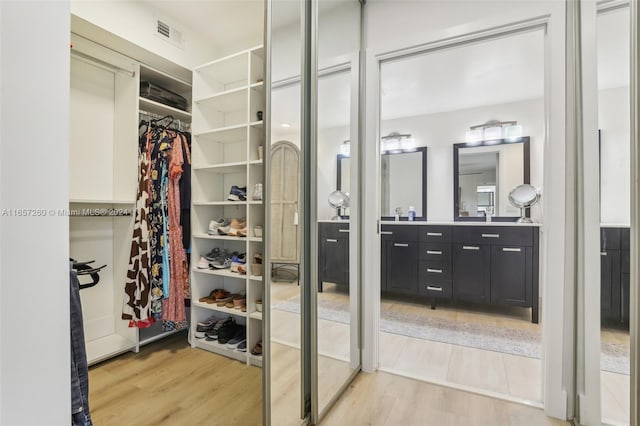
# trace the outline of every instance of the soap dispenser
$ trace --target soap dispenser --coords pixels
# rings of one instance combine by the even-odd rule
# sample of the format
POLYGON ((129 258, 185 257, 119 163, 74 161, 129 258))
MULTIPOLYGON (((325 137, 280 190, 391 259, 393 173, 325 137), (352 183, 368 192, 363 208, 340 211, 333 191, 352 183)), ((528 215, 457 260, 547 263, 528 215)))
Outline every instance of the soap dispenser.
POLYGON ((416 211, 414 206, 409 206, 408 213, 408 221, 414 221, 416 216, 416 211))

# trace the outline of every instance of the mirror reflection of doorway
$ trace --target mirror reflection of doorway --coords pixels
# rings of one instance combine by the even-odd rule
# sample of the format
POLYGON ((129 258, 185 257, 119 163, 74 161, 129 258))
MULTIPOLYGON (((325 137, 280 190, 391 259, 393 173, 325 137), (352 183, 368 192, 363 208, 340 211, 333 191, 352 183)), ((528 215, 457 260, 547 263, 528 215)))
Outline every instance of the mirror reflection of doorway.
POLYGON ((629 7, 625 7, 599 10, 597 17, 598 111, 598 124, 600 140, 600 235, 601 283, 600 289, 601 341, 600 365, 602 422, 610 424, 629 424, 630 402, 630 347, 629 320, 630 300, 629 295, 631 258, 630 253, 630 121, 629 52, 630 28, 629 7))
MULTIPOLYGON (((542 189, 545 106, 544 105, 544 32, 537 28, 448 49, 442 49, 381 61, 381 134, 411 134, 416 147, 428 147, 426 180, 421 181, 418 169, 403 170, 404 184, 389 192, 406 193, 420 184, 428 189, 425 217, 413 225, 407 222, 406 212, 411 204, 393 205, 390 213, 382 210, 383 222, 381 228, 380 370, 458 388, 542 404, 542 326, 537 322, 538 290, 531 292, 529 273, 537 275, 540 269, 535 246, 541 228, 541 205, 537 205, 530 210, 534 224, 515 224, 521 212, 509 202, 508 193, 525 182, 542 189), (518 137, 467 141, 466 132, 479 124, 495 120, 516 121, 523 129, 518 137), (499 243, 485 240, 502 238, 507 229, 514 229, 529 239, 516 247, 513 240, 499 243), (477 221, 484 222, 487 215, 501 227, 484 228, 477 221), (458 245, 475 230, 488 229, 477 234, 477 240, 458 245), (517 273, 499 264, 522 264, 517 273), (404 213, 394 222, 393 208, 401 207, 404 213), (482 71, 465 75, 482 63, 482 71)), ((381 198, 384 210, 386 183, 394 172, 381 164, 381 198)))

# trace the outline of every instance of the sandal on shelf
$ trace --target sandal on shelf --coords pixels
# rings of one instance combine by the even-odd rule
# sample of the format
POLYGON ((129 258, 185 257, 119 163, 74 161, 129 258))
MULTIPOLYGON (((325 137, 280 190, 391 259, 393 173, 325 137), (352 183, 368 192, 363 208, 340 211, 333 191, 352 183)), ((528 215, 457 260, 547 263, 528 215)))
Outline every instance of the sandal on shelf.
POLYGON ((251 354, 255 356, 261 356, 262 354, 262 344, 261 339, 253 348, 251 351, 251 354))
POLYGON ((212 290, 209 295, 204 297, 199 298, 199 302, 208 303, 213 303, 215 300, 215 294, 216 290, 212 290))
POLYGON ((230 309, 232 309, 234 308, 234 303, 231 301, 229 302, 228 302, 223 306, 230 309))

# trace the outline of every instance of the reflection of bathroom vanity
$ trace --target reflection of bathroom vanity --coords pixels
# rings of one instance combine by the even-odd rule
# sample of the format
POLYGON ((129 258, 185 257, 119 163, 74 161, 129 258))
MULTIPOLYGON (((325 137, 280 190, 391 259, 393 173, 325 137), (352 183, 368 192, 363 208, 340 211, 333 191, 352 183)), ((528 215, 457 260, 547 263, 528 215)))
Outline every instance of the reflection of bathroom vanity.
POLYGON ((615 227, 601 227, 601 318, 603 323, 627 327, 629 326, 630 290, 630 227, 615 227))
POLYGON ((318 252, 318 259, 319 291, 323 291, 322 282, 331 282, 348 289, 349 281, 349 221, 320 221, 318 224, 318 239, 319 243, 318 252))
MULTIPOLYGON (((538 323, 539 224, 449 222, 445 223, 417 222, 411 225, 406 222, 386 222, 381 229, 381 289, 384 294, 414 296, 431 303, 433 308, 438 299, 456 300, 495 305, 519 306, 532 308, 532 322, 538 323)), ((323 281, 336 283, 341 286, 348 286, 348 222, 319 222, 319 281, 321 290, 323 281)))

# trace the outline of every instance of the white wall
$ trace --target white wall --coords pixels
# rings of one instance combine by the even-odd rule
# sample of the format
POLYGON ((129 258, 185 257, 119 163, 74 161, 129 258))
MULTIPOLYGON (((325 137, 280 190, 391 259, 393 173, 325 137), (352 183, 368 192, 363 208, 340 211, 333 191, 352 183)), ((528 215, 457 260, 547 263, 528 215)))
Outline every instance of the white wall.
POLYGON ((598 94, 598 125, 601 132, 601 203, 600 207, 602 224, 630 224, 630 156, 629 87, 621 87, 612 89, 600 90, 598 94))
POLYGON ((126 40, 152 52, 166 59, 189 69, 220 56, 219 49, 183 24, 179 20, 164 13, 155 11, 150 2, 130 1, 106 1, 72 0, 71 5, 71 13, 126 40), (157 18, 161 18, 171 25, 178 27, 183 33, 183 37, 185 41, 184 49, 177 47, 155 35, 156 31, 155 23, 157 18))
MULTIPOLYGON (((359 27, 359 14, 360 4, 355 0, 347 1, 328 1, 320 2, 321 6, 318 27, 318 68, 320 69, 349 61, 352 55, 358 51, 360 34, 359 27), (323 4, 329 6, 324 8, 323 4)), ((282 14, 287 16, 292 13, 299 15, 300 2, 274 2, 273 16, 274 26, 272 33, 272 81, 276 82, 283 79, 300 75, 301 52, 300 23, 299 19, 282 24, 278 21, 282 14)))
MULTIPOLYGON (((530 176, 531 184, 540 189, 543 187, 544 137, 544 106, 543 99, 539 99, 485 107, 383 121, 381 125, 381 134, 385 135, 394 132, 409 133, 415 137, 417 146, 427 146, 427 219, 434 221, 453 221, 453 144, 465 142, 465 131, 472 125, 496 118, 503 120, 515 120, 523 126, 524 135, 530 137, 531 172, 530 176)), ((537 221, 541 220, 543 197, 540 203, 532 208, 531 217, 537 221)))
POLYGON ((69 70, 70 13, 68 1, 1 1, 0 6, 0 84, 2 91, 0 102, 0 209, 7 214, 13 209, 44 209, 45 216, 0 216, 0 357, 0 423, 4 425, 70 425, 70 364, 68 218, 49 213, 68 208, 69 70))

